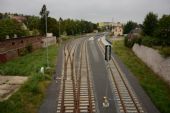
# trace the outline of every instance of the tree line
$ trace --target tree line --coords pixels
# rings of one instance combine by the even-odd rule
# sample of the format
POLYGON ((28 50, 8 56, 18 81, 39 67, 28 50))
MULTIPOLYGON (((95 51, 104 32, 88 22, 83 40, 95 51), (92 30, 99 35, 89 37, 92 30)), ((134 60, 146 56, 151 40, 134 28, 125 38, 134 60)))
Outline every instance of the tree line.
MULTIPOLYGON (((44 14, 47 10, 46 6, 44 4, 40 12, 40 16, 42 17, 37 16, 33 16, 16 14, 12 14, 12 15, 16 16, 22 16, 26 18, 23 22, 19 22, 13 19, 11 19, 9 15, 11 15, 11 14, 7 13, 3 14, 4 13, 0 13, 0 39, 5 39, 7 35, 8 36, 11 38, 13 38, 15 34, 19 37, 24 36, 44 35, 45 35, 45 16, 44 14), (28 29, 24 29, 24 26, 28 27, 26 28, 28 29)), ((47 32, 49 33, 53 33, 54 36, 58 37, 62 35, 74 35, 88 33, 93 32, 96 28, 97 30, 97 25, 91 22, 84 20, 63 19, 60 17, 58 20, 54 18, 49 16, 50 14, 49 10, 48 12, 47 19, 47 32)))
MULTIPOLYGON (((128 43, 129 43, 130 47, 132 47, 134 43, 145 44, 143 45, 152 46, 170 46, 170 15, 164 15, 160 18, 158 18, 158 15, 152 12, 149 12, 146 16, 142 24, 137 24, 137 23, 132 21, 128 21, 124 26, 124 33, 127 34, 131 32, 134 29, 138 27, 139 28, 141 28, 142 32, 140 37, 137 37, 131 40, 127 41, 128 40, 127 37, 125 42, 128 43)), ((124 44, 127 45, 129 44, 124 44)))

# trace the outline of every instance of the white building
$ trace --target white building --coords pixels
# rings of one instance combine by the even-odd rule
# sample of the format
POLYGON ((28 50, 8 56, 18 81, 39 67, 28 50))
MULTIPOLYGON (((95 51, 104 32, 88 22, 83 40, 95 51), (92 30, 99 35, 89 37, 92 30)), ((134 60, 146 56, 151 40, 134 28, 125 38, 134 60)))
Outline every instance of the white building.
POLYGON ((123 34, 123 25, 119 22, 115 23, 113 23, 113 26, 112 31, 115 37, 116 36, 122 36, 123 34))

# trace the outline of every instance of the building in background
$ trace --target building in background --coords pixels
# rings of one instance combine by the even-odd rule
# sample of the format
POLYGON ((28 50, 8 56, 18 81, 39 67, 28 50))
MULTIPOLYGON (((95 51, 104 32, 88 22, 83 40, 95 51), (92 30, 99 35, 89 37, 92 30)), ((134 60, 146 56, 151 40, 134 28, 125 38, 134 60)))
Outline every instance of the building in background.
POLYGON ((25 16, 19 15, 11 15, 13 14, 9 15, 10 18, 17 21, 17 22, 22 24, 22 29, 27 30, 28 29, 26 25, 25 26, 24 21, 26 21, 27 20, 25 16))
POLYGON ((110 26, 112 26, 113 23, 111 22, 99 22, 99 26, 100 28, 110 26))
POLYGON ((20 16, 10 15, 10 18, 15 20, 20 23, 22 23, 27 20, 26 17, 22 16, 20 16))
POLYGON ((99 22, 98 25, 99 29, 104 30, 108 30, 106 31, 111 30, 113 23, 111 22, 99 22))
POLYGON ((112 30, 113 35, 116 36, 122 36, 123 34, 123 24, 122 24, 119 22, 115 23, 113 23, 112 30))

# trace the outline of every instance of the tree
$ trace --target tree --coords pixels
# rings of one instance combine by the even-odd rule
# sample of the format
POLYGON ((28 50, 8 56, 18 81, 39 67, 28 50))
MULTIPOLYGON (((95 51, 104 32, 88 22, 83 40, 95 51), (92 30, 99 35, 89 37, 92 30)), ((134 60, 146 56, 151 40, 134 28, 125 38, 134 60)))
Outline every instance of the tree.
POLYGON ((0 13, 0 19, 3 19, 3 15, 4 14, 0 13))
POLYGON ((160 41, 161 39, 162 45, 170 45, 170 15, 163 15, 162 18, 161 17, 158 23, 158 27, 156 31, 156 36, 159 37, 160 41))
POLYGON ((30 31, 31 30, 37 29, 38 31, 40 23, 40 18, 35 16, 28 16, 27 19, 26 24, 30 31))
POLYGON ((47 15, 47 18, 49 14, 49 10, 48 12, 45 4, 42 6, 41 12, 40 10, 41 20, 40 25, 40 29, 43 35, 44 34, 45 34, 46 31, 45 30, 46 24, 45 23, 46 19, 45 21, 47 15))
POLYGON ((158 21, 158 16, 155 14, 151 12, 147 14, 143 23, 143 30, 145 34, 149 36, 153 36, 157 27, 158 21))
POLYGON ((48 12, 45 4, 42 6, 42 8, 40 12, 41 17, 43 18, 47 15, 48 17, 49 13, 49 10, 48 12))
POLYGON ((53 35, 58 37, 59 35, 59 25, 58 27, 59 24, 55 18, 48 17, 47 21, 48 27, 47 25, 48 31, 48 32, 53 33, 53 35))
POLYGON ((134 29, 138 26, 137 23, 136 23, 132 21, 128 21, 124 26, 123 30, 124 32, 124 34, 128 34, 130 31, 134 29))
POLYGON ((63 27, 62 26, 63 20, 60 16, 58 24, 59 28, 59 35, 63 34, 63 27))
POLYGON ((10 19, 3 19, 1 20, 0 21, 0 39, 5 39, 7 35, 12 38, 12 36, 13 38, 15 33, 17 36, 26 36, 27 35, 27 31, 22 29, 22 24, 17 22, 17 21, 10 19))

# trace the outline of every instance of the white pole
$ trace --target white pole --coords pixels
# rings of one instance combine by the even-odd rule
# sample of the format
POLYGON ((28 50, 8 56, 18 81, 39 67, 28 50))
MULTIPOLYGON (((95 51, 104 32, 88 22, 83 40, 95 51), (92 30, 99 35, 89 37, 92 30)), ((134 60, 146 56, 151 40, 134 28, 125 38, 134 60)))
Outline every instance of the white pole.
POLYGON ((59 38, 60 36, 60 18, 59 20, 59 38))
POLYGON ((48 45, 47 32, 47 10, 45 13, 45 23, 46 27, 45 25, 46 29, 46 40, 47 38, 46 45, 46 54, 47 64, 47 68, 49 68, 49 64, 48 55, 48 45))

